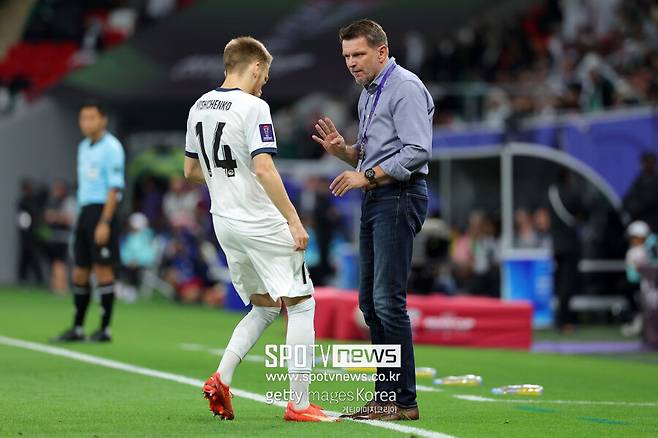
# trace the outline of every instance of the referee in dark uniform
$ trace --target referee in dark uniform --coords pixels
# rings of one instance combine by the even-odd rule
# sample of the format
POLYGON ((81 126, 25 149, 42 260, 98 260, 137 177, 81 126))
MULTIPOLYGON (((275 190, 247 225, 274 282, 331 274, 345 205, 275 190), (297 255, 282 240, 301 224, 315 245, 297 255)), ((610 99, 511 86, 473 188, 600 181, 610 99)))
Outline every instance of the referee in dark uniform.
POLYGON ((73 296, 75 308, 73 326, 54 340, 61 341, 86 341, 83 329, 84 320, 91 297, 90 275, 94 274, 101 305, 101 319, 99 328, 88 339, 92 341, 101 342, 111 341, 110 325, 115 297, 114 284, 115 279, 114 266, 119 262, 119 229, 116 214, 122 191, 125 185, 124 177, 125 155, 121 143, 107 131, 107 116, 105 110, 98 103, 89 103, 82 106, 79 115, 80 130, 85 137, 79 145, 77 159, 78 188, 77 197, 79 212, 74 232, 74 248, 73 296))
POLYGON ((349 416, 354 419, 375 419, 384 421, 419 420, 419 411, 416 399, 415 366, 411 327, 406 307, 407 282, 409 277, 414 236, 420 231, 427 212, 428 199, 426 179, 431 152, 434 105, 430 94, 416 75, 400 66, 389 56, 387 36, 381 26, 372 20, 358 20, 340 30, 339 36, 346 65, 358 84, 363 87, 358 103, 359 123, 359 142, 353 146, 348 146, 329 118, 319 120, 315 127, 319 135, 312 137, 330 153, 354 167, 357 171, 345 171, 331 183, 330 188, 335 196, 341 196, 353 189, 364 189, 361 214, 359 250, 360 271, 359 306, 369 327, 372 344, 400 345, 402 365, 398 368, 382 368, 377 371, 389 376, 389 371, 397 377, 375 382, 375 397, 364 407, 349 416))

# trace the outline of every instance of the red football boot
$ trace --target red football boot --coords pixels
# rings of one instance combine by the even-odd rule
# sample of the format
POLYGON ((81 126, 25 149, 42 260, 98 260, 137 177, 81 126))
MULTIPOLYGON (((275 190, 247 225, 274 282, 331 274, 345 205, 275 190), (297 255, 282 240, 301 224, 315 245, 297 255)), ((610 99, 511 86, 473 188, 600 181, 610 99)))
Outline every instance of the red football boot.
POLYGON ((292 402, 289 402, 284 415, 284 420, 288 421, 305 422, 332 422, 339 421, 339 419, 335 417, 330 417, 325 414, 320 406, 311 403, 305 410, 294 410, 292 402))
POLYGON ((219 372, 215 372, 204 384, 203 389, 204 397, 208 400, 210 410, 215 416, 219 416, 223 419, 230 420, 234 420, 234 414, 231 402, 232 395, 228 386, 221 381, 219 372))

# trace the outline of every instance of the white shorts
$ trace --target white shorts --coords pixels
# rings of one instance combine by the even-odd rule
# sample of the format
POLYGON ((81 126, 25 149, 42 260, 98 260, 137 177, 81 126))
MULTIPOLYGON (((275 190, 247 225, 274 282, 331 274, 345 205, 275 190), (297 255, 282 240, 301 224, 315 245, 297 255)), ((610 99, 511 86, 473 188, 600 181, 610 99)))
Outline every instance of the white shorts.
POLYGON ((231 276, 232 282, 245 305, 250 304, 250 295, 267 293, 275 300, 281 297, 299 297, 313 294, 313 285, 304 261, 304 251, 294 251, 294 241, 289 229, 285 228, 278 232, 263 236, 250 236, 242 235, 229 226, 220 216, 212 215, 214 229, 218 240, 226 256, 231 276))

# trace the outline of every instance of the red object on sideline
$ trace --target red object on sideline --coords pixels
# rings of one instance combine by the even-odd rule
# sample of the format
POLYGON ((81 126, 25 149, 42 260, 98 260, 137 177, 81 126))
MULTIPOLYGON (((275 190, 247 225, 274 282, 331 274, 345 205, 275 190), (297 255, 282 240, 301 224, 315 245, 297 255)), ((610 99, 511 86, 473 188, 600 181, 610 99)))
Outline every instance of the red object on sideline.
MULTIPOLYGON (((430 344, 475 347, 529 349, 532 343, 532 305, 528 302, 519 301, 509 302, 493 298, 464 296, 450 297, 435 295, 426 296, 408 295, 407 308, 412 324, 413 338, 415 344, 430 344)), ((368 331, 358 309, 358 295, 356 291, 322 287, 318 287, 315 291, 316 310, 315 319, 316 338, 344 340, 369 339, 368 331), (361 323, 356 322, 361 318, 361 323)))

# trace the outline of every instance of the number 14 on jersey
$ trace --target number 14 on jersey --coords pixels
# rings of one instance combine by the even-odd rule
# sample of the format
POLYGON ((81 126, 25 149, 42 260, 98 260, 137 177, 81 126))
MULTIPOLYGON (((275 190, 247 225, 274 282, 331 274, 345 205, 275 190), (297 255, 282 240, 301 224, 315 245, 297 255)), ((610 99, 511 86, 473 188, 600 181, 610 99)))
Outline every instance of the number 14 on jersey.
POLYGON ((222 145, 224 159, 220 160, 219 157, 219 151, 221 138, 225 122, 218 122, 214 134, 212 151, 213 165, 211 169, 211 165, 210 160, 206 151, 203 133, 203 126, 201 121, 196 124, 196 134, 199 140, 201 152, 209 175, 211 178, 213 176, 212 169, 221 168, 225 169, 226 175, 229 177, 234 177, 237 166, 237 161, 233 158, 231 150, 229 145, 222 145))

